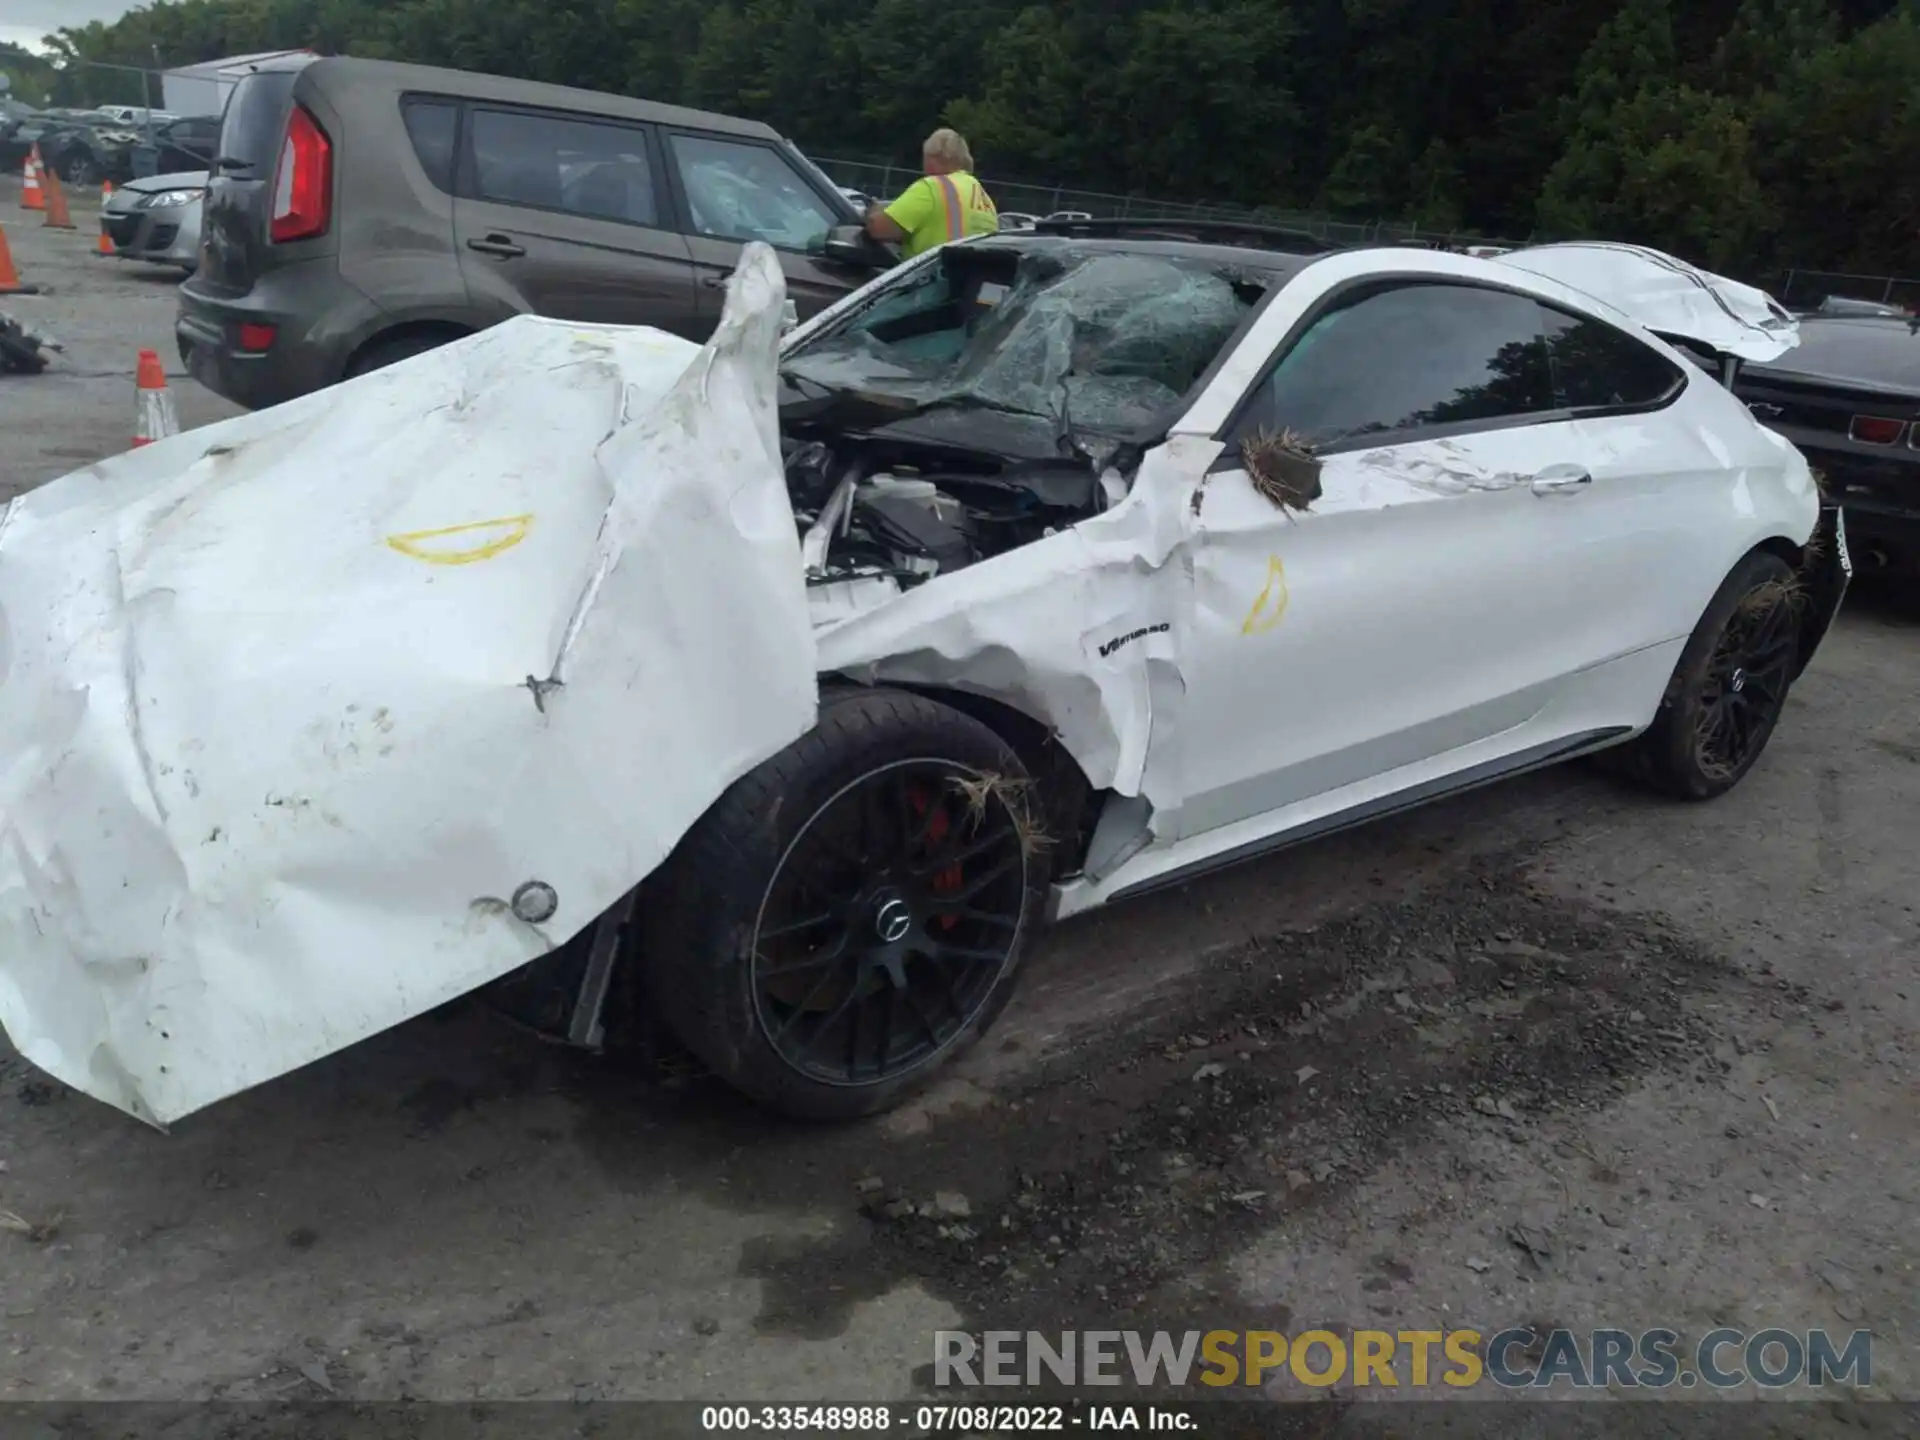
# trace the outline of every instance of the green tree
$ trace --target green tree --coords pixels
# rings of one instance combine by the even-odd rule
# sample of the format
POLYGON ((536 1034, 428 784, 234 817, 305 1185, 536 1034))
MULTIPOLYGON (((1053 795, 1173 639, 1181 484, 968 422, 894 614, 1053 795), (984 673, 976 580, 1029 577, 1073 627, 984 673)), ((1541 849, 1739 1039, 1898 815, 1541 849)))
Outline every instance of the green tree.
POLYGON ((1678 65, 1669 0, 1626 0, 1613 18, 1603 25, 1582 57, 1572 104, 1575 130, 1605 123, 1608 112, 1615 106, 1634 99, 1641 91, 1668 83, 1675 77, 1678 65))
POLYGON ((1750 96, 1776 87, 1813 56, 1832 46, 1839 37, 1839 22, 1827 0, 1743 0, 1728 27, 1715 46, 1708 70, 1715 88, 1729 94, 1750 96))
POLYGON ((1742 272, 1780 262, 1865 270, 1920 270, 1915 0, 1397 0, 540 0, 152 0, 115 21, 59 31, 39 82, 54 104, 139 99, 140 76, 104 67, 170 65, 293 46, 467 68, 683 103, 764 119, 817 154, 912 164, 922 136, 943 120, 967 133, 986 179, 1290 208, 1317 202, 1355 220, 1406 220, 1517 237, 1536 225, 1643 241, 1742 272))
POLYGON ((1783 219, 1775 238, 1774 259, 1826 269, 1920 274, 1920 84, 1920 22, 1906 12, 1888 18, 1818 52, 1788 76, 1777 95, 1759 112, 1763 174, 1783 219))
POLYGON ((1138 190, 1160 189, 1176 196, 1238 195, 1259 199, 1284 197, 1292 189, 1302 119, 1292 83, 1300 30, 1289 10, 1271 0, 1236 0, 1216 8, 1180 7, 1147 11, 1135 21, 1130 52, 1114 79, 1126 99, 1124 128, 1117 134, 1125 151, 1128 187, 1138 190))
POLYGON ((0 72, 7 80, 5 97, 17 103, 32 106, 48 103, 55 76, 53 66, 45 57, 9 42, 0 42, 0 72))
POLYGON ((996 173, 983 158, 990 156, 998 172, 1045 178, 1051 175, 1098 173, 1083 132, 1075 123, 1082 110, 1082 74, 1063 15, 1052 7, 1036 6, 1021 10, 995 41, 986 75, 977 95, 956 97, 945 110, 946 118, 967 136, 985 173, 996 173))
POLYGON ((1399 213, 1405 206, 1410 165, 1401 136, 1386 122, 1375 121, 1356 128, 1321 186, 1318 203, 1336 215, 1356 220, 1399 213))
POLYGON ((1460 201, 1463 186, 1459 163, 1454 149, 1444 139, 1434 138, 1413 164, 1407 183, 1407 217, 1424 228, 1445 231, 1458 230, 1465 223, 1460 201))
POLYGON ((1603 125, 1579 130, 1549 175, 1539 204, 1539 224, 1549 234, 1651 243, 1719 268, 1749 267, 1773 219, 1773 210, 1753 171, 1749 129, 1733 101, 1674 83, 1644 88, 1605 111, 1603 125))

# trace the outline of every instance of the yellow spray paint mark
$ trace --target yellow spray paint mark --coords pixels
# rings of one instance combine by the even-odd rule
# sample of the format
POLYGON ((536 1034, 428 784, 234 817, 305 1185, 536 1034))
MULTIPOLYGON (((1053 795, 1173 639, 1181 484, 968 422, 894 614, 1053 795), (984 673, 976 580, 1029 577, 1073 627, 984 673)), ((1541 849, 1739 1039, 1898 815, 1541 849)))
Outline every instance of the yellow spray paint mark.
POLYGON ((1289 602, 1289 592, 1283 563, 1276 554, 1270 557, 1265 583, 1243 623, 1242 635, 1262 634, 1272 630, 1284 616, 1289 602))
POLYGON ((526 537, 535 516, 530 513, 520 515, 389 536, 385 542, 398 552, 426 563, 440 565, 461 565, 489 559, 518 544, 526 537))

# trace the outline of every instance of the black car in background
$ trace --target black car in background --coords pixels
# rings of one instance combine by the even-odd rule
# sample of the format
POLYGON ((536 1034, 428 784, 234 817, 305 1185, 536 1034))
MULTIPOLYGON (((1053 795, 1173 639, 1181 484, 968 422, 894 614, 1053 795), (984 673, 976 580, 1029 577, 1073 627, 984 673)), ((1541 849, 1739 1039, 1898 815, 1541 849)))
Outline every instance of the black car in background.
POLYGON ((1759 419, 1801 448, 1844 514, 1849 547, 1857 573, 1920 581, 1920 318, 1891 315, 1814 315, 1800 319, 1800 345, 1770 364, 1743 366, 1734 389, 1759 419))
POLYGON ((17 174, 31 150, 37 147, 42 160, 65 183, 88 187, 107 180, 120 185, 136 177, 135 150, 151 146, 155 158, 146 175, 210 169, 216 154, 221 116, 184 117, 150 127, 103 117, 41 113, 0 122, 0 167, 17 174))

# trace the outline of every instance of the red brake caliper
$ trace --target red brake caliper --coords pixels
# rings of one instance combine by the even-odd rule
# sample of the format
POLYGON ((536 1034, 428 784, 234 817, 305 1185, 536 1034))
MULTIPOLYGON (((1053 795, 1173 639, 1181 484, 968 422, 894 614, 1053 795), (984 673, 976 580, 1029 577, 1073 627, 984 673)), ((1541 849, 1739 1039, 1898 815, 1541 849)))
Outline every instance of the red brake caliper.
MULTIPOLYGON (((963 866, 958 862, 933 877, 931 884, 935 893, 943 895, 957 893, 963 882, 963 866)), ((936 847, 947 835, 950 828, 949 816, 942 807, 935 811, 927 822, 926 831, 929 844, 936 847)), ((926 814, 929 802, 924 792, 916 791, 911 799, 916 811, 922 815, 926 814)), ((958 916, 946 915, 937 919, 941 928, 950 930, 957 924, 958 916)))

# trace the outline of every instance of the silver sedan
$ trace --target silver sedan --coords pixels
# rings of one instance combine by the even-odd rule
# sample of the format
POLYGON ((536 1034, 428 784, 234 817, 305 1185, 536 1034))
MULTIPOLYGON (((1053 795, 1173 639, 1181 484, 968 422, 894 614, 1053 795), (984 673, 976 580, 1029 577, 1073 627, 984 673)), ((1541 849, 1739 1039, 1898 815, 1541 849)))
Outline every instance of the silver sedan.
POLYGON ((209 177, 207 171, 188 171, 135 179, 115 189, 102 208, 102 224, 119 258, 179 267, 190 273, 197 267, 204 190, 209 177))

